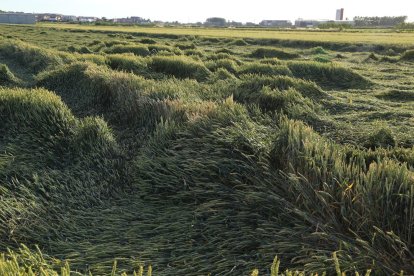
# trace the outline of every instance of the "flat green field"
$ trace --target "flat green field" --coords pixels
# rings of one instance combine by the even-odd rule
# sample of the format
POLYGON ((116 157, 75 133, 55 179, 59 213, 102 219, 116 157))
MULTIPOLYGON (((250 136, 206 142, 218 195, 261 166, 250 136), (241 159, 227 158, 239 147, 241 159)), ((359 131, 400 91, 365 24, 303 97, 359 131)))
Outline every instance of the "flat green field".
POLYGON ((43 28, 74 29, 119 32, 136 33, 159 34, 188 35, 218 37, 237 38, 272 39, 290 40, 297 41, 353 43, 385 44, 406 45, 414 45, 414 33, 381 32, 369 30, 363 30, 359 32, 351 32, 347 31, 341 32, 319 31, 281 31, 269 29, 235 29, 227 28, 219 29, 215 28, 209 29, 203 28, 151 27, 138 27, 100 26, 76 25, 70 24, 51 24, 43 23, 36 26, 43 28))
POLYGON ((395 275, 414 275, 414 39, 412 35, 381 31, 341 32, 83 26, 59 24, 39 24, 35 26, 0 25, 0 275, 149 275, 395 275))

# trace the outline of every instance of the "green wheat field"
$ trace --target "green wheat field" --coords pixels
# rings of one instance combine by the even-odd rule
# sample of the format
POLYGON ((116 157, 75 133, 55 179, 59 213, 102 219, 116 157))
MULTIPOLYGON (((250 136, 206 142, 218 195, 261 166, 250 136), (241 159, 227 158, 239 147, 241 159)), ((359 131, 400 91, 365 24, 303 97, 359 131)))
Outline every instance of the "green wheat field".
POLYGON ((414 34, 387 31, 332 32, 130 27, 108 27, 55 24, 39 24, 35 26, 0 26, 0 253, 0 275, 112 275, 414 275, 414 34))

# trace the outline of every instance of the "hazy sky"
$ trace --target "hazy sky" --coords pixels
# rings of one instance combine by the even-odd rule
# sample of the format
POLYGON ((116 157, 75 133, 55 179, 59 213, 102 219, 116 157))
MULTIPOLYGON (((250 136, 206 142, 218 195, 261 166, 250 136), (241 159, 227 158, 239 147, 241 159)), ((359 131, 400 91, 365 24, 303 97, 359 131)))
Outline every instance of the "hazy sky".
POLYGON ((335 9, 340 8, 345 8, 345 17, 352 18, 359 15, 365 16, 388 16, 407 15, 410 21, 414 21, 414 0, 394 0, 390 1, 374 0, 255 0, 251 1, 223 0, 206 0, 202 1, 178 0, 148 0, 144 1, 132 0, 16 0, 0 0, 0 10, 32 12, 48 12, 61 13, 69 15, 78 15, 114 18, 132 16, 139 16, 153 20, 192 22, 203 21, 208 17, 216 16, 225 18, 229 20, 259 22, 263 19, 288 19, 293 20, 300 17, 310 19, 335 19, 335 9))

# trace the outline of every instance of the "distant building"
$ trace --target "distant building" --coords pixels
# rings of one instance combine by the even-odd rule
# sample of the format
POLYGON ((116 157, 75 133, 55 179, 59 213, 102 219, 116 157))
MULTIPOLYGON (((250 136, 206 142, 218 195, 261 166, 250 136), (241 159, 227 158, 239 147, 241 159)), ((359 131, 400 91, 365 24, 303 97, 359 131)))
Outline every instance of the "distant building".
POLYGON ((44 14, 36 14, 36 20, 39 21, 55 22, 59 22, 63 20, 62 19, 63 15, 59 14, 46 13, 44 14))
POLYGON ((78 17, 78 21, 84 23, 96 22, 99 19, 96 17, 90 17, 80 16, 82 17, 78 17))
POLYGON ((0 13, 0 24, 35 24, 36 20, 35 16, 34 14, 20 13, 0 13))
POLYGON ((337 9, 336 12, 336 20, 341 21, 339 20, 344 20, 344 10, 342 7, 341 9, 337 9))
POLYGON ((269 27, 290 27, 292 26, 292 22, 288 20, 264 20, 259 23, 260 26, 269 27))
POLYGON ((62 17, 62 21, 65 22, 76 22, 78 21, 78 17, 77 16, 69 15, 63 15, 62 17))

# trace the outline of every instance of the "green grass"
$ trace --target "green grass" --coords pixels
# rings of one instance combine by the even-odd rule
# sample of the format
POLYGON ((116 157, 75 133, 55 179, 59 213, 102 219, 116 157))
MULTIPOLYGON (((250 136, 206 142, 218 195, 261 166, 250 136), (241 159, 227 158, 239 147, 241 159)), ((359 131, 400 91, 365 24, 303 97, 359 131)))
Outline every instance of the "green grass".
POLYGON ((150 55, 150 51, 147 46, 129 45, 115 45, 105 51, 108 53, 117 54, 127 53, 131 53, 138 56, 145 56, 143 57, 150 55))
POLYGON ((204 64, 193 59, 186 57, 178 56, 166 57, 168 56, 163 57, 159 56, 160 57, 153 57, 149 65, 151 69, 156 72, 163 73, 167 75, 174 76, 178 78, 191 78, 196 79, 200 81, 206 80, 210 73, 210 71, 206 68, 204 64))
POLYGON ((313 47, 315 48, 310 49, 311 53, 316 54, 326 54, 328 53, 323 47, 319 46, 317 47, 313 47))
POLYGON ((169 108, 167 103, 150 99, 144 92, 147 84, 142 77, 137 76, 122 72, 111 71, 105 67, 99 66, 89 63, 77 63, 61 67, 55 70, 41 74, 36 85, 46 87, 59 93, 68 105, 78 114, 83 116, 88 115, 98 115, 103 114, 106 119, 120 126, 131 127, 145 125, 152 125, 160 120, 163 111, 168 113, 169 108))
POLYGON ((410 60, 410 61, 414 60, 414 50, 409 50, 405 51, 401 57, 402 60, 410 60))
POLYGON ((296 77, 301 78, 313 81, 325 88, 338 88, 347 89, 352 88, 359 89, 370 88, 371 82, 362 76, 355 72, 350 69, 344 68, 336 64, 327 64, 319 62, 289 62, 288 67, 292 73, 296 77))
POLYGON ((13 58, 22 65, 26 66, 30 68, 35 72, 41 71, 47 68, 48 66, 62 64, 66 60, 70 60, 70 55, 63 53, 59 53, 55 51, 45 49, 28 44, 23 42, 17 41, 4 40, 0 42, 0 53, 5 56, 13 58))
POLYGON ((238 72, 240 74, 249 74, 270 75, 281 75, 292 76, 292 73, 288 67, 284 65, 275 65, 256 63, 249 63, 244 65, 243 65, 238 72))
POLYGON ((290 77, 286 76, 272 76, 249 75, 245 76, 242 76, 240 84, 236 87, 233 87, 235 93, 252 93, 256 92, 260 90, 264 87, 268 87, 272 89, 281 90, 287 90, 291 88, 294 88, 304 96, 317 100, 320 100, 329 96, 329 95, 316 85, 314 83, 290 77))
MULTIPOLYGON (((1 255, 0 260, 0 272, 5 275, 10 275, 33 276, 37 275, 48 276, 56 275, 63 276, 68 276, 74 274, 68 262, 64 263, 58 260, 45 255, 37 248, 37 251, 32 251, 24 245, 22 245, 17 252, 9 251, 5 254, 1 255)), ((152 276, 152 266, 145 267, 141 264, 133 273, 134 276, 152 276)), ((281 261, 276 255, 270 267, 270 276, 278 276, 280 271, 281 261)), ((105 272, 113 275, 122 275, 127 276, 128 274, 124 272, 120 274, 117 267, 118 263, 115 259, 112 267, 105 272)), ((288 275, 304 275, 305 272, 293 271, 286 269, 285 274, 288 275)), ((259 276, 259 269, 253 269, 250 275, 259 276)), ((333 255, 333 263, 338 261, 336 253, 335 252, 333 255)), ((342 273, 340 265, 337 263, 337 272, 342 273)), ((371 270, 368 270, 364 275, 369 276, 371 270)), ((94 275, 91 272, 90 275, 94 275)))
POLYGON ((378 98, 392 101, 399 102, 403 101, 404 102, 410 102, 414 101, 414 92, 410 91, 400 90, 392 90, 390 91, 386 91, 381 93, 377 95, 378 98))
POLYGON ((196 275, 362 275, 384 275, 413 274, 414 180, 414 72, 409 47, 403 44, 412 37, 390 31, 377 32, 281 31, 266 29, 212 29, 131 27, 39 24, 35 26, 0 26, 0 137, 0 274, 39 275, 196 275))
POLYGON ((245 40, 241 39, 237 39, 232 41, 228 44, 231 45, 240 46, 244 46, 249 45, 245 40))
POLYGON ((57 229, 66 208, 93 206, 114 191, 117 181, 117 176, 122 169, 121 152, 108 125, 100 118, 95 118, 76 119, 66 105, 53 93, 43 90, 0 89, 0 108, 2 118, 0 144, 1 148, 0 163, 0 176, 2 180, 1 221, 0 233, 6 238, 0 240, 0 247, 4 249, 15 244, 16 239, 34 244, 41 243, 47 233, 51 234, 52 229, 57 229), (77 201, 80 197, 89 198, 82 202, 77 201), (88 173, 80 173, 82 167, 88 173), (86 135, 90 139, 84 139, 86 135))
POLYGON ((17 83, 18 81, 18 80, 10 70, 7 65, 3 64, 0 64, 0 86, 12 85, 17 83))
POLYGON ((152 53, 167 52, 175 55, 179 55, 183 52, 178 48, 175 48, 170 46, 157 44, 152 44, 154 45, 149 45, 148 48, 152 53))
POLYGON ((297 58, 300 56, 296 53, 290 53, 279 49, 273 48, 257 48, 251 53, 251 57, 260 58, 271 58, 286 59, 290 59, 297 58))
POLYGON ((230 72, 235 73, 239 70, 238 65, 234 60, 225 58, 224 59, 210 60, 209 60, 205 63, 208 69, 212 71, 215 71, 220 68, 223 68, 230 72))
POLYGON ((115 55, 111 55, 107 56, 107 62, 109 66, 110 67, 115 70, 119 70, 128 72, 132 72, 138 75, 145 75, 146 72, 148 72, 148 60, 144 59, 144 58, 128 55, 121 54, 117 54, 115 55))

